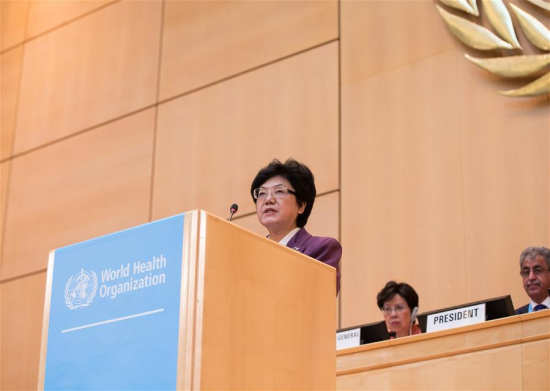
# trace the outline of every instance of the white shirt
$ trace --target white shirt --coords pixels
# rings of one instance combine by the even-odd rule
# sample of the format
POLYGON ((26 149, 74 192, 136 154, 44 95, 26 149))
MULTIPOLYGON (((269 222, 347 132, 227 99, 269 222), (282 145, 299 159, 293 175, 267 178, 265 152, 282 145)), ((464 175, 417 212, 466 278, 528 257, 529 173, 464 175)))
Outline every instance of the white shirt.
POLYGON ((296 227, 296 228, 289 232, 284 238, 279 241, 279 244, 286 246, 288 243, 301 228, 300 227, 296 227))

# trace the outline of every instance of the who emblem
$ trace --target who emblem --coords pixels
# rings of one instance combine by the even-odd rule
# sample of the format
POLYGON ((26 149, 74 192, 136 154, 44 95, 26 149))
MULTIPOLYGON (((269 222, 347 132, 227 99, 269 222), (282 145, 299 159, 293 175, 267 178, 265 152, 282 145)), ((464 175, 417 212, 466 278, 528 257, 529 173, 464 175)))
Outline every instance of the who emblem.
POLYGON ((94 271, 88 272, 83 269, 79 273, 70 277, 66 284, 64 297, 67 307, 72 310, 88 306, 93 300, 97 291, 98 281, 96 273, 94 271))

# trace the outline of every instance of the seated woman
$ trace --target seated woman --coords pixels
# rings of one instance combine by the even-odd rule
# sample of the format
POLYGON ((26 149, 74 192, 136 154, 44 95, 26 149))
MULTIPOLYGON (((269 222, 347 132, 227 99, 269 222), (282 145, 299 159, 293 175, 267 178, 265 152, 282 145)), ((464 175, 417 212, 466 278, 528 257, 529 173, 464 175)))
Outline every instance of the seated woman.
POLYGON ((419 298, 415 290, 409 285, 405 283, 397 283, 394 281, 390 281, 385 286, 377 295, 377 303, 383 314, 387 329, 390 335, 394 334, 396 338, 422 333, 419 327, 415 322, 418 309, 419 298))
POLYGON ((337 295, 340 287, 340 275, 339 264, 342 252, 341 246, 335 238, 311 236, 304 228, 312 209, 316 195, 316 191, 313 174, 307 166, 291 158, 283 164, 276 159, 258 172, 251 185, 251 194, 256 206, 256 210, 259 221, 268 231, 268 238, 318 260, 335 268, 337 273, 337 295))

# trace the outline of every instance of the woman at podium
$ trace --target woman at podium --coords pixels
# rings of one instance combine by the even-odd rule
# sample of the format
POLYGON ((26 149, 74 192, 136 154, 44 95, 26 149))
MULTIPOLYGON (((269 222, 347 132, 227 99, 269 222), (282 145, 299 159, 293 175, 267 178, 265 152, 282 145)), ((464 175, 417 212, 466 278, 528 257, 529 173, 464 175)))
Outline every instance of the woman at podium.
POLYGON ((413 335, 422 333, 419 326, 415 322, 418 311, 418 306, 419 300, 418 295, 414 289, 409 284, 403 283, 397 283, 394 281, 389 281, 381 291, 377 294, 377 305, 382 311, 388 332, 396 338, 413 335))
POLYGON ((310 235, 304 228, 312 210, 316 195, 316 189, 312 172, 307 166, 291 158, 284 163, 276 159, 260 170, 254 179, 251 186, 251 194, 256 205, 256 210, 259 221, 268 231, 268 238, 320 261, 335 268, 337 273, 337 294, 340 286, 340 274, 339 265, 342 252, 341 246, 336 239, 328 237, 318 237, 310 235))

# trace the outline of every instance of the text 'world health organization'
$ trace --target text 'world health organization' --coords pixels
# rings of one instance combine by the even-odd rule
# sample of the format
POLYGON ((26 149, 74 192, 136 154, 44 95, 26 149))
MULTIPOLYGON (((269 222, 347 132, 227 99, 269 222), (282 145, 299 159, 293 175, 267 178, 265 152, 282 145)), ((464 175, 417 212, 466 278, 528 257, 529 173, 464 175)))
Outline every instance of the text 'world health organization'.
POLYGON ((166 283, 166 274, 160 271, 166 268, 166 259, 162 254, 159 256, 154 256, 152 261, 138 261, 131 263, 123 264, 117 269, 106 269, 101 271, 101 280, 102 284, 99 290, 99 294, 101 298, 109 297, 114 300, 120 294, 121 294, 166 283), (123 279, 127 281, 121 282, 117 282, 123 279), (130 278, 130 271, 132 275, 130 278))

